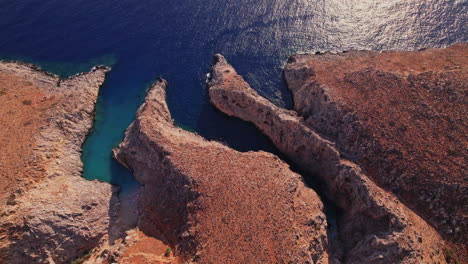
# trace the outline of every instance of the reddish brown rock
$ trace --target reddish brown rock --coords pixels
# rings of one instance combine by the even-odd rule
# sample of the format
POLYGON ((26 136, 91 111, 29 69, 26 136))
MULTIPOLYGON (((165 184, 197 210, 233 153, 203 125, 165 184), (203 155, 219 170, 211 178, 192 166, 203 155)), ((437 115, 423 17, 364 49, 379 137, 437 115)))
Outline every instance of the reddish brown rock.
POLYGON ((6 62, 0 62, 0 204, 0 263, 63 263, 83 254, 98 244, 99 239, 107 234, 112 211, 111 206, 112 188, 109 184, 86 180, 81 177, 82 164, 80 159, 81 153, 81 146, 92 125, 95 104, 100 86, 103 82, 108 68, 95 68, 90 72, 61 80, 56 76, 41 71, 31 65, 6 62))
POLYGON ((105 240, 101 240, 101 244, 88 254, 82 257, 83 263, 90 264, 110 264, 114 263, 125 264, 186 264, 187 262, 182 261, 180 257, 174 256, 171 247, 153 236, 149 236, 137 228, 133 229, 127 230, 125 236, 114 241, 112 244, 105 240))
POLYGON ((286 164, 273 155, 265 152, 237 152, 217 142, 210 142, 195 134, 181 129, 174 125, 165 100, 166 81, 158 80, 149 91, 144 103, 137 112, 137 118, 127 130, 124 140, 114 152, 116 158, 123 164, 132 170, 138 181, 144 185, 144 211, 138 227, 145 233, 170 244, 175 254, 183 259, 199 263, 328 263, 327 250, 326 222, 321 201, 315 192, 305 186, 300 176, 292 172, 286 164))
POLYGON ((468 44, 460 44, 444 49, 431 49, 415 52, 362 52, 354 51, 340 54, 298 55, 291 57, 285 68, 285 76, 294 97, 295 109, 305 120, 307 126, 330 138, 344 156, 361 166, 366 174, 382 187, 392 192, 439 231, 442 236, 459 245, 466 245, 468 236, 466 217, 468 213, 467 155, 468 143, 467 136, 468 44))
POLYGON ((346 263, 445 263, 442 251, 444 244, 438 233, 422 219, 404 205, 393 195, 377 186, 361 169, 358 165, 342 156, 334 143, 322 137, 307 125, 295 112, 278 108, 254 91, 221 55, 217 55, 215 64, 212 70, 212 78, 209 83, 209 92, 211 101, 218 109, 231 116, 235 116, 253 123, 270 138, 277 147, 302 168, 317 175, 325 184, 329 195, 343 210, 344 215, 339 220, 339 233, 343 247, 342 261, 346 263))

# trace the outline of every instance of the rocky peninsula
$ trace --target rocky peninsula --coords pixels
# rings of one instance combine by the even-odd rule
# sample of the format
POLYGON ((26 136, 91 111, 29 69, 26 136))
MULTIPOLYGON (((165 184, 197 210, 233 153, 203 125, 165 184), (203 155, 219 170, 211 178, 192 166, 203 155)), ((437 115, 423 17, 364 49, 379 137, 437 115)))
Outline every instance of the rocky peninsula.
POLYGON ((277 147, 301 168, 315 174, 325 183, 328 197, 344 210, 344 215, 340 221, 340 235, 344 250, 342 258, 345 263, 439 263, 455 261, 453 250, 445 247, 441 234, 462 256, 466 237, 466 184, 463 177, 466 173, 466 105, 464 101, 467 85, 467 45, 458 45, 445 49, 434 49, 417 52, 348 52, 339 54, 297 55, 290 58, 285 68, 285 79, 294 96, 294 111, 279 108, 257 94, 221 55, 216 55, 209 85, 209 92, 212 103, 224 113, 253 123, 272 140, 277 147))
POLYGON ((200 263, 328 263, 327 225, 321 201, 314 191, 304 185, 300 176, 290 170, 288 165, 272 154, 264 152, 238 152, 218 142, 208 141, 194 133, 189 132, 175 126, 165 101, 167 83, 163 80, 158 80, 149 90, 145 101, 138 111, 136 119, 127 130, 124 140, 114 152, 115 157, 133 172, 137 180, 144 185, 144 210, 139 223, 140 230, 163 241, 167 242, 184 261, 200 263))
POLYGON ((81 177, 82 165, 80 158, 82 143, 92 126, 95 105, 99 89, 109 68, 98 67, 89 72, 64 79, 42 71, 32 65, 10 62, 0 62, 0 165, 0 186, 2 190, 0 196, 1 209, 0 216, 0 263, 63 263, 79 256, 96 246, 99 240, 107 234, 114 202, 112 185, 95 181, 88 181, 81 177))
POLYGON ((431 49, 415 52, 363 52, 353 51, 341 54, 297 55, 290 58, 284 70, 285 78, 294 98, 294 109, 304 120, 304 124, 330 139, 343 156, 359 165, 368 176, 380 186, 394 194, 438 230, 441 235, 457 244, 468 242, 466 216, 468 212, 466 206, 468 191, 466 178, 467 172, 467 134, 468 44, 460 44, 444 49, 431 49))
POLYGON ((98 93, 109 68, 96 66, 89 72, 62 79, 28 64, 0 61, 0 263, 83 263, 94 264, 173 263, 383 263, 466 263, 466 215, 467 187, 466 183, 467 131, 466 109, 468 45, 460 44, 444 49, 431 49, 413 52, 387 52, 353 51, 334 54, 303 54, 290 57, 284 69, 284 76, 294 100, 294 110, 280 108, 258 94, 221 55, 216 55, 208 84, 210 103, 226 114, 252 123, 275 144, 285 159, 263 151, 239 152, 217 141, 210 141, 195 133, 181 129, 175 125, 166 102, 167 81, 158 78, 150 88, 123 140, 113 152, 114 157, 132 172, 141 186, 135 211, 136 223, 128 223, 117 188, 107 183, 82 179, 81 147, 92 126, 98 93), (323 201, 331 201, 340 211, 336 220, 327 215, 323 201), (313 177, 323 189, 315 191, 304 183, 304 177, 313 177), (292 166, 303 174, 294 173, 292 166))

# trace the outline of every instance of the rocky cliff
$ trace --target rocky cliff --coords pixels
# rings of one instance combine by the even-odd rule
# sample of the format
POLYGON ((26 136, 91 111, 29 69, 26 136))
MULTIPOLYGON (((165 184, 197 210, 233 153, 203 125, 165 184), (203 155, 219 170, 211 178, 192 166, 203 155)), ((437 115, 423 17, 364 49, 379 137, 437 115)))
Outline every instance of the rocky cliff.
POLYGON ((216 55, 208 85, 211 102, 222 112, 255 124, 296 166, 322 183, 325 195, 343 211, 338 218, 337 233, 329 228, 320 197, 303 183, 301 176, 291 171, 288 164, 272 154, 264 152, 238 152, 218 142, 210 141, 175 126, 165 100, 167 83, 160 79, 150 88, 135 120, 126 131, 124 140, 114 151, 115 158, 132 171, 142 186, 136 202, 137 227, 133 229, 120 205, 116 190, 109 184, 82 179, 81 146, 91 128, 98 91, 108 70, 102 67, 62 80, 31 65, 0 61, 0 263, 63 263, 79 258, 77 262, 94 263, 400 263, 457 263, 452 247, 465 252, 466 238, 466 111, 468 45, 457 45, 446 49, 434 49, 416 52, 349 52, 337 54, 297 55, 290 58, 285 68, 285 77, 294 98, 294 110, 281 109, 257 94, 221 55, 216 55))
POLYGON ((95 105, 99 89, 103 82, 108 68, 96 67, 92 71, 62 80, 55 76, 41 71, 31 65, 7 62, 0 62, 0 182, 2 190, 0 197, 1 206, 0 219, 0 263, 63 263, 83 254, 98 244, 99 239, 107 234, 110 216, 116 205, 111 185, 104 183, 86 180, 81 177, 82 163, 80 159, 82 143, 92 126, 95 105))
POLYGON ((444 49, 432 49, 415 52, 362 52, 354 51, 340 54, 296 55, 290 58, 284 72, 287 83, 294 96, 295 110, 305 120, 304 124, 331 139, 342 154, 360 166, 366 174, 381 186, 395 194, 408 206, 413 209, 431 224, 445 237, 455 242, 467 243, 466 203, 468 192, 466 179, 467 171, 467 114, 466 97, 468 90, 468 44, 460 44, 444 49))
POLYGON ((323 205, 315 192, 305 186, 300 176, 290 170, 288 165, 272 154, 261 152, 240 153, 216 142, 210 142, 195 134, 181 129, 174 125, 165 100, 166 81, 158 80, 149 90, 145 101, 138 111, 136 119, 127 130, 123 141, 114 152, 115 157, 133 172, 139 182, 144 185, 144 209, 138 227, 145 233, 168 243, 182 259, 199 263, 328 263, 327 223, 323 211, 323 205))
MULTIPOLYGON (((211 79, 208 85, 211 102, 219 109, 225 113, 253 123, 272 140, 275 145, 294 162, 305 170, 315 174, 324 182, 328 195, 343 211, 343 215, 339 220, 339 234, 343 248, 341 259, 344 263, 444 263, 445 259, 442 251, 444 244, 438 233, 422 219, 405 205, 395 196, 376 185, 357 164, 342 154, 336 143, 321 135, 300 116, 296 112, 279 108, 257 94, 221 55, 215 55, 215 63, 211 72, 211 79)), ((294 78, 290 78, 288 83, 293 83, 294 78)), ((298 96, 296 100, 305 99, 298 96)))

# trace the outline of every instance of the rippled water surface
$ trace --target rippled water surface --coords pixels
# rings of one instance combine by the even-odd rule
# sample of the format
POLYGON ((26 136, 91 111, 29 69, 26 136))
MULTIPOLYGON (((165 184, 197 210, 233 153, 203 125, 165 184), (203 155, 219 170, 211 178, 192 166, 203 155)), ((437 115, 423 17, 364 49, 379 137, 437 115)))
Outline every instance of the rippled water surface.
POLYGON ((364 1, 248 0, 102 0, 98 1, 84 0, 0 0, 0 58, 33 62, 48 70, 64 76, 87 70, 94 64, 114 65, 104 85, 98 102, 95 129, 85 144, 83 156, 85 177, 118 183, 127 188, 134 185, 130 174, 111 159, 111 150, 121 139, 144 95, 145 90, 156 76, 161 76, 169 81, 168 102, 175 121, 183 127, 194 130, 208 138, 221 140, 242 151, 253 149, 274 150, 269 142, 251 126, 240 121, 226 117, 213 109, 208 100, 204 79, 214 53, 222 53, 259 93, 281 106, 291 107, 291 99, 281 79, 281 69, 288 56, 296 52, 357 49, 378 49, 411 50, 426 47, 443 47, 454 43, 467 41, 466 27, 468 14, 467 1, 432 0, 424 1, 412 0, 364 1))

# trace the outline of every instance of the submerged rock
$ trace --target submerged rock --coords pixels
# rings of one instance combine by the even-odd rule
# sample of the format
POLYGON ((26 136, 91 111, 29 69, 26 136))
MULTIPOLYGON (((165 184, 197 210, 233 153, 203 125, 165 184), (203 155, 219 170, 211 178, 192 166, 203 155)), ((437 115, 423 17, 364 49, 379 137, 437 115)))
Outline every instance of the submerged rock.
POLYGON ((200 263, 328 263, 327 250, 327 225, 321 201, 314 191, 305 186, 300 176, 290 170, 288 165, 272 154, 264 152, 238 152, 217 142, 208 141, 193 133, 180 129, 174 125, 165 100, 167 83, 163 80, 158 80, 149 90, 144 103, 138 110, 136 119, 127 130, 123 141, 114 152, 115 157, 133 172, 137 180, 144 185, 144 209, 139 225, 140 230, 169 244, 182 259, 200 263))
POLYGON ((0 62, 0 132, 2 139, 0 146, 0 181, 2 189, 0 197, 1 206, 0 223, 0 263, 64 263, 83 254, 97 245, 100 238, 107 234, 112 210, 111 204, 115 204, 111 184, 94 181, 88 181, 81 177, 82 165, 80 158, 82 145, 92 125, 95 105, 100 87, 104 80, 108 68, 98 67, 89 72, 62 80, 55 76, 41 71, 31 65, 6 62, 0 62))
MULTIPOLYGON (((361 169, 359 165, 343 157, 335 143, 321 136, 294 111, 282 109, 277 107, 254 91, 221 55, 215 55, 215 63, 211 72, 212 78, 208 85, 211 102, 220 110, 228 115, 237 117, 254 124, 273 141, 276 146, 293 161, 303 169, 315 174, 324 182, 329 198, 335 201, 343 210, 343 215, 339 220, 339 234, 343 248, 342 260, 346 263, 446 263, 441 249, 445 246, 442 240, 436 231, 416 214, 403 204, 392 194, 377 186, 361 169)), ((305 70, 299 76, 311 74, 311 70, 305 70)))

